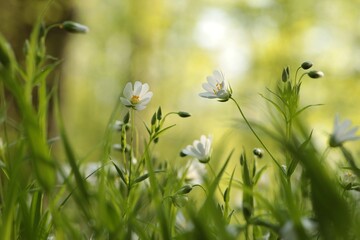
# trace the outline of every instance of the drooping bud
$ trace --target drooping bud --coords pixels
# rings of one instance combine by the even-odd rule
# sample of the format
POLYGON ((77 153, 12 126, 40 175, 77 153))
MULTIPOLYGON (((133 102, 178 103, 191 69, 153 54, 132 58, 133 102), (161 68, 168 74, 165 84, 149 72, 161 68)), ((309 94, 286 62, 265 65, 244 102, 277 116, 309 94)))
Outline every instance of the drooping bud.
POLYGON ((90 30, 89 29, 87 26, 80 24, 76 22, 70 21, 64 21, 61 25, 60 27, 68 32, 73 33, 86 33, 90 30))
POLYGON ((302 69, 306 70, 310 69, 313 65, 311 62, 307 61, 306 61, 302 63, 301 66, 302 69))
POLYGON ((186 194, 190 192, 193 188, 191 185, 187 184, 185 185, 178 190, 175 194, 186 194))
POLYGON ((185 118, 192 116, 191 115, 191 114, 187 112, 180 111, 177 113, 180 117, 185 118))
POLYGON ((253 153, 256 157, 261 158, 263 157, 263 153, 261 149, 259 148, 254 148, 253 151, 253 153))
POLYGON ((318 79, 316 78, 320 78, 324 76, 324 73, 320 71, 310 71, 309 73, 308 71, 308 76, 311 78, 318 79))

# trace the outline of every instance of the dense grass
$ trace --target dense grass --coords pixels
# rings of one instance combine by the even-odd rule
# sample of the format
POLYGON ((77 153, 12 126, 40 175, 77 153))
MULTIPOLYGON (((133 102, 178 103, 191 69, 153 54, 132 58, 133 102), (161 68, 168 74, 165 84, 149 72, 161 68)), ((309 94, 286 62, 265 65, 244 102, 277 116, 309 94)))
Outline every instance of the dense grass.
MULTIPOLYGON (((160 157, 155 158, 156 144, 163 134, 171 134, 171 128, 176 126, 169 123, 169 116, 190 117, 190 113, 179 111, 164 113, 159 106, 148 123, 136 123, 136 115, 141 114, 134 99, 127 107, 120 102, 114 103, 114 110, 102 140, 102 157, 94 164, 83 164, 74 151, 76 146, 67 135, 58 101, 57 86, 52 89, 47 88, 48 77, 61 61, 46 54, 45 40, 47 32, 54 27, 60 27, 71 32, 85 32, 86 28, 72 22, 45 27, 39 21, 25 45, 25 60, 23 64, 18 63, 8 42, 0 34, 0 89, 1 93, 0 118, 1 122, 0 163, 0 239, 217 239, 358 239, 360 235, 357 196, 360 173, 356 159, 344 145, 346 140, 356 140, 355 131, 347 132, 348 124, 338 123, 329 141, 332 149, 339 149, 343 168, 332 168, 327 165, 326 158, 330 149, 319 149, 313 144, 312 133, 301 113, 312 106, 300 107, 300 92, 303 78, 321 78, 323 72, 310 70, 313 64, 305 61, 293 74, 288 67, 283 70, 281 78, 276 87, 261 95, 268 104, 268 112, 271 117, 271 126, 265 126, 247 119, 239 104, 233 97, 230 85, 216 85, 212 97, 226 104, 232 104, 244 121, 240 122, 248 127, 258 141, 261 149, 240 149, 242 155, 236 156, 235 151, 229 152, 219 168, 212 168, 211 139, 206 143, 209 148, 191 160, 191 153, 181 149, 172 149, 188 158, 181 167, 174 167, 171 163, 160 157), (62 145, 66 162, 61 161, 51 150, 55 140, 48 137, 48 110, 51 106, 55 109, 56 126, 59 137, 54 143, 62 145), (8 117, 9 99, 14 100, 21 119, 15 120, 8 117), (121 117, 121 121, 116 121, 122 108, 129 108, 127 114, 121 117), (136 126, 145 126, 147 135, 139 135, 136 126), (271 150, 262 140, 269 135, 272 139, 271 150), (267 158, 270 163, 265 166, 258 163, 261 158, 267 158), (268 184, 258 187, 267 172, 268 184), (235 162, 236 168, 228 168, 229 162, 235 162)), ((194 147, 200 147, 198 141, 194 147)))

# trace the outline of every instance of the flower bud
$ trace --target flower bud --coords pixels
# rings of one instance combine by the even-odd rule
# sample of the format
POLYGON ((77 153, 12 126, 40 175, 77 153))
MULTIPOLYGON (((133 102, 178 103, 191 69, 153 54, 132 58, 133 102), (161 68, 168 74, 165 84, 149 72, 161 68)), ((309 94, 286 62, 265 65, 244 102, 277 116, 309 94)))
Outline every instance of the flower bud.
POLYGON ((263 157, 263 153, 261 149, 258 148, 254 148, 253 151, 253 153, 256 157, 261 158, 263 157))
POLYGON ((74 33, 86 33, 90 30, 89 29, 87 26, 80 24, 76 22, 70 21, 65 21, 61 24, 61 28, 67 31, 67 32, 74 33))
POLYGON ((152 117, 151 121, 151 125, 154 126, 156 123, 157 118, 156 113, 157 112, 155 112, 152 117))
POLYGON ((186 157, 188 155, 186 154, 185 154, 182 150, 180 153, 180 157, 186 157))
POLYGON ((311 71, 307 73, 309 74, 307 75, 311 78, 315 78, 314 79, 323 77, 324 75, 324 73, 320 71, 311 71))
POLYGON ((288 81, 290 76, 289 67, 287 67, 283 69, 282 74, 282 80, 283 82, 287 82, 288 81))
POLYGON ((190 113, 181 111, 177 113, 180 117, 185 118, 189 117, 192 115, 190 113))
POLYGON ((301 64, 301 68, 305 70, 310 69, 313 65, 311 62, 307 61, 306 61, 301 64))
POLYGON ((130 117, 130 113, 128 112, 124 117, 123 121, 125 125, 126 124, 129 123, 130 117))
POLYGON ((162 111, 160 105, 157 112, 157 120, 161 121, 160 120, 162 119, 162 111))
POLYGON ((189 193, 192 189, 193 187, 191 185, 187 184, 185 185, 178 190, 175 194, 185 194, 189 193))

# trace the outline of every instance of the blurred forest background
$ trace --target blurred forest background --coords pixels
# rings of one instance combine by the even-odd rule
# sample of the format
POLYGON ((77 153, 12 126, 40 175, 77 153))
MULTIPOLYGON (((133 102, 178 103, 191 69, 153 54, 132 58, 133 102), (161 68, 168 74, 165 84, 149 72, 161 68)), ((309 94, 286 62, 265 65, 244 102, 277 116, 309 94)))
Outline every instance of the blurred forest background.
MULTIPOLYGON (((266 93, 266 87, 272 88, 280 80, 282 68, 289 65, 293 73, 302 62, 308 60, 314 63, 314 68, 326 73, 323 79, 304 79, 302 87, 302 105, 322 103, 321 107, 312 108, 305 113, 316 138, 320 139, 319 144, 325 144, 327 133, 331 133, 334 114, 339 113, 342 118, 350 118, 356 125, 360 125, 359 103, 360 99, 360 0, 317 0, 290 1, 282 0, 86 0, 64 0, 51 2, 45 14, 46 25, 70 19, 86 25, 91 29, 87 35, 71 35, 59 30, 49 32, 48 45, 50 55, 65 59, 54 78, 60 79, 61 103, 66 126, 77 154, 87 160, 97 160, 96 148, 100 143, 111 113, 127 81, 138 81, 149 83, 154 96, 147 108, 137 114, 137 121, 143 130, 142 121, 149 123, 153 113, 161 105, 163 112, 186 111, 192 114, 190 119, 169 118, 168 125, 174 123, 178 125, 160 140, 159 145, 165 159, 178 159, 178 151, 203 134, 213 134, 215 143, 214 154, 223 142, 230 148, 257 147, 256 140, 242 128, 235 127, 240 116, 234 105, 201 98, 197 94, 203 91, 201 85, 215 68, 221 70, 232 86, 236 98, 249 118, 267 124, 266 105, 258 93, 266 93)), ((24 41, 28 36, 37 17, 41 14, 48 2, 43 0, 0 0, 0 30, 16 50, 18 60, 23 58, 22 50, 24 41)), ((117 118, 121 119, 127 110, 123 107, 117 118)))

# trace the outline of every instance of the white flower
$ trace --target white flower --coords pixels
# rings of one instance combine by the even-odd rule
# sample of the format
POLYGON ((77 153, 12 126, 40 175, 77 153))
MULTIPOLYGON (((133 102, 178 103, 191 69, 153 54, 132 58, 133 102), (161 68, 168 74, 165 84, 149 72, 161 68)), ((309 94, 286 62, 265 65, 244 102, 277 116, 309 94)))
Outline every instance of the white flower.
POLYGON ((215 98, 219 98, 220 100, 221 101, 227 101, 231 96, 232 92, 231 88, 227 82, 224 78, 223 74, 219 71, 215 70, 217 71, 214 71, 212 76, 208 76, 207 79, 207 83, 202 84, 203 88, 208 92, 204 92, 199 94, 201 97, 213 99, 215 98))
POLYGON ((132 87, 132 83, 130 82, 127 83, 123 91, 123 93, 124 97, 120 97, 121 102, 127 107, 132 108, 136 110, 142 110, 146 108, 146 106, 152 98, 153 94, 149 89, 149 85, 147 83, 143 84, 141 82, 137 81, 136 81, 134 85, 134 90, 132 87))
POLYGON ((356 133, 358 129, 358 127, 352 127, 351 129, 351 121, 347 119, 342 122, 340 122, 339 117, 337 114, 335 117, 334 123, 334 127, 333 132, 330 136, 329 145, 332 147, 336 147, 340 146, 346 141, 351 141, 360 139, 360 136, 357 136, 356 133))
POLYGON ((193 145, 189 145, 184 149, 180 152, 186 156, 190 156, 194 157, 200 161, 202 163, 206 163, 210 160, 212 148, 211 147, 212 141, 212 137, 210 136, 206 137, 205 135, 201 135, 200 140, 194 140, 193 145))

